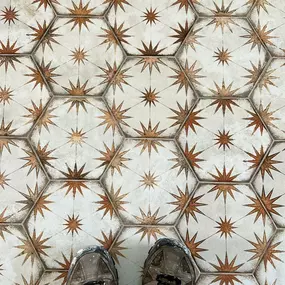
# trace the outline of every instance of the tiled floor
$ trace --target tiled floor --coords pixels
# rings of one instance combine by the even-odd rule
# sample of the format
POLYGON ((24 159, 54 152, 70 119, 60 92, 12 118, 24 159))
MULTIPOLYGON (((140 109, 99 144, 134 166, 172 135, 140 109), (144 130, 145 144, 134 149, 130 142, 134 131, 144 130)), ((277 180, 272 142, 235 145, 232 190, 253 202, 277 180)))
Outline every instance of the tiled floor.
POLYGON ((174 0, 0 0, 0 9, 0 285, 64 285, 72 258, 80 248, 96 244, 106 247, 115 259, 122 285, 140 285, 143 262, 149 249, 158 238, 165 236, 183 240, 189 248, 195 263, 198 285, 285 285, 285 144, 285 1, 276 0, 174 0))

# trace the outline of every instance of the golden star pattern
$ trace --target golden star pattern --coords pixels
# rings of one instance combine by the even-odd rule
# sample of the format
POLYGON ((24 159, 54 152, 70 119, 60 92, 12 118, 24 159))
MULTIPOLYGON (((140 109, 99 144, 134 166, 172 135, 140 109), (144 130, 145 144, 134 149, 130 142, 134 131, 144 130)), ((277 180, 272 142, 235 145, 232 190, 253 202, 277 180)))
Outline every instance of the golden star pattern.
POLYGON ((121 284, 140 284, 143 264, 149 250, 158 239, 165 237, 181 240, 189 250, 196 267, 201 273, 196 281, 197 285, 284 285, 285 235, 285 197, 284 190, 285 158, 285 93, 284 10, 279 0, 152 0, 147 1, 117 0, 3 0, 0 4, 0 191, 0 284, 31 285, 66 285, 69 267, 77 251, 89 245, 103 246, 114 257, 121 284))

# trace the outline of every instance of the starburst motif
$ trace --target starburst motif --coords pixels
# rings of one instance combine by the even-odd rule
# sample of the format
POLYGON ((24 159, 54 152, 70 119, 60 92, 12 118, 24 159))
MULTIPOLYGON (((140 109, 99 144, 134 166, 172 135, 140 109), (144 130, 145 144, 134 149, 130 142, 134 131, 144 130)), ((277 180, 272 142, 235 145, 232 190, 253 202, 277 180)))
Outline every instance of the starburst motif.
POLYGON ((261 165, 260 172, 263 179, 264 179, 266 173, 273 179, 272 171, 275 171, 280 172, 278 168, 275 167, 275 164, 279 164, 283 162, 282 161, 273 159, 280 153, 278 152, 273 154, 268 154, 265 158, 262 164, 261 165))
POLYGON ((200 45, 200 43, 198 39, 204 37, 198 34, 202 29, 203 28, 200 28, 195 30, 193 29, 189 32, 186 38, 184 43, 185 45, 186 50, 188 50, 189 45, 195 52, 196 50, 195 44, 196 45, 200 45))
POLYGON ((24 259, 23 264, 28 260, 31 259, 32 264, 33 264, 36 257, 36 255, 34 249, 41 255, 48 256, 46 252, 47 248, 48 249, 52 247, 44 244, 50 239, 48 238, 42 238, 43 236, 43 232, 42 232, 37 236, 35 229, 34 228, 31 238, 33 245, 33 247, 29 240, 30 239, 26 239, 18 237, 18 239, 23 243, 14 247, 21 250, 21 252, 15 257, 18 257, 24 255, 24 259))
POLYGON ((156 11, 158 9, 154 9, 151 7, 150 9, 146 9, 146 11, 142 17, 144 18, 143 21, 145 21, 147 25, 148 24, 153 25, 151 24, 156 24, 156 21, 157 23, 159 17, 161 16, 157 15, 160 13, 156 11))
MULTIPOLYGON (((1 53, 4 54, 15 54, 19 51, 21 47, 16 47, 17 41, 15 41, 11 46, 10 44, 10 40, 8 37, 6 44, 6 45, 0 40, 1 47, 0 48, 0 55, 1 53)), ((15 69, 14 65, 12 64, 11 64, 13 67, 15 69)), ((6 64, 5 62, 5 66, 6 68, 6 64)), ((19 62, 19 60, 16 61, 19 62)), ((7 71, 7 68, 6 69, 7 71)))
POLYGON ((243 120, 247 120, 250 121, 248 125, 247 124, 247 128, 254 127, 252 134, 254 134, 258 129, 262 135, 264 130, 265 129, 262 121, 257 113, 253 111, 248 111, 247 109, 247 113, 251 115, 243 120))
POLYGON ((185 148, 184 153, 190 164, 193 168, 198 167, 196 168, 201 168, 199 164, 198 163, 206 160, 199 158, 200 154, 204 151, 201 151, 195 152, 196 147, 196 143, 189 151, 188 147, 188 143, 187 142, 185 148))
POLYGON ((217 173, 216 175, 211 173, 210 174, 214 179, 215 181, 220 182, 231 182, 235 181, 235 180, 239 175, 240 174, 232 175, 233 171, 234 168, 231 168, 227 173, 227 170, 225 166, 224 165, 222 173, 216 166, 215 168, 217 173))
POLYGON ((11 129, 13 122, 14 121, 12 121, 6 125, 4 119, 4 117, 3 117, 1 122, 0 129, 0 136, 8 136, 14 133, 16 129, 11 129))
POLYGON ((115 10, 116 12, 119 6, 123 11, 125 11, 124 6, 125 5, 130 5, 128 1, 126 0, 105 0, 104 3, 113 3, 115 10))
POLYGON ((160 92, 156 92, 156 89, 152 89, 150 86, 149 89, 146 89, 146 87, 144 92, 140 92, 144 95, 139 97, 142 98, 142 102, 145 102, 145 106, 148 105, 150 106, 148 107, 155 106, 156 106, 156 102, 160 102, 157 100, 161 97, 157 96, 159 93, 160 92))
POLYGON ((75 163, 73 169, 72 169, 67 165, 66 164, 68 172, 59 171, 67 178, 70 179, 80 180, 85 179, 85 177, 91 172, 84 172, 85 164, 80 168, 78 170, 77 163, 75 163))
POLYGON ((171 202, 167 203, 176 207, 171 213, 177 212, 177 211, 181 212, 183 210, 187 203, 190 197, 188 186, 186 183, 186 188, 184 193, 177 185, 178 194, 170 193, 171 195, 175 200, 171 202))
POLYGON ((257 259, 260 259, 263 255, 265 248, 266 250, 267 244, 267 239, 265 231, 262 239, 255 234, 255 236, 256 242, 250 241, 249 242, 253 247, 252 249, 246 250, 244 251, 249 252, 254 254, 249 260, 249 261, 257 259))
POLYGON ((122 109, 124 102, 123 100, 117 107, 114 99, 111 109, 111 111, 113 115, 117 121, 118 122, 123 125, 128 126, 130 126, 124 121, 127 119, 131 118, 130 116, 126 116, 125 113, 129 111, 129 108, 126 109, 122 109))
POLYGON ((19 283, 13 283, 16 285, 39 285, 39 280, 36 281, 33 276, 33 275, 32 273, 29 279, 27 279, 22 275, 21 274, 22 279, 22 283, 21 284, 19 283))
POLYGON ((233 140, 232 135, 229 134, 230 131, 226 132, 224 129, 221 133, 221 131, 217 131, 220 133, 214 135, 217 137, 215 138, 216 142, 217 140, 216 145, 219 145, 219 148, 223 147, 224 152, 227 146, 228 149, 230 149, 230 146, 234 144, 232 142, 233 140))
POLYGON ((171 168, 171 169, 175 169, 178 168, 178 169, 177 178, 184 169, 185 175, 187 177, 190 170, 188 165, 184 157, 180 151, 171 151, 175 157, 173 158, 167 159, 175 163, 171 168))
MULTIPOLYGON (((35 0, 31 3, 33 4, 38 3, 38 7, 37 9, 41 8, 42 5, 46 11, 47 8, 49 4, 50 5, 51 4, 47 1, 49 0, 35 0)), ((58 0, 50 0, 51 3, 54 3, 59 4, 58 0)))
POLYGON ((187 100, 186 99, 184 108, 177 102, 178 109, 175 110, 175 109, 170 108, 170 110, 176 115, 174 116, 169 117, 167 118, 176 121, 169 127, 179 126, 184 122, 187 117, 189 113, 189 109, 187 100))
POLYGON ((264 152, 263 146, 262 145, 259 152, 253 145, 254 153, 246 152, 247 155, 251 157, 251 159, 249 160, 244 160, 244 162, 247 162, 252 164, 249 168, 249 169, 256 168, 258 167, 261 161, 264 156, 265 153, 264 152))
POLYGON ((38 175, 41 168, 36 156, 33 151, 24 149, 24 151, 27 155, 27 156, 20 158, 23 160, 28 161, 20 168, 24 168, 29 167, 28 174, 26 175, 28 175, 33 171, 35 170, 37 175, 38 175))
POLYGON ((10 4, 10 7, 4 7, 4 10, 2 10, 2 14, 0 16, 2 17, 1 21, 2 19, 4 22, 4 24, 8 22, 8 23, 10 26, 12 22, 14 25, 16 20, 17 22, 18 18, 18 10, 16 10, 16 7, 12 7, 10 4))
POLYGON ((272 214, 276 215, 281 216, 281 215, 277 210, 282 207, 285 205, 279 204, 274 203, 283 196, 281 195, 277 196, 273 198, 272 196, 273 194, 274 189, 273 189, 266 195, 264 187, 263 186, 261 197, 260 197, 262 202, 266 209, 270 214, 272 214))
POLYGON ((168 77, 171 78, 175 79, 175 81, 172 85, 172 86, 179 85, 178 88, 178 93, 184 86, 186 94, 190 88, 190 85, 188 79, 186 75, 183 70, 177 69, 173 69, 175 68, 171 69, 177 74, 168 77))
POLYGON ((141 154, 147 149, 150 156, 153 149, 154 150, 158 153, 158 147, 163 147, 163 144, 159 141, 153 139, 158 137, 166 130, 162 130, 158 131, 159 126, 158 122, 153 128, 150 120, 148 126, 149 127, 144 126, 141 122, 141 130, 134 129, 139 134, 142 139, 137 143, 135 147, 142 147, 140 154, 141 154))
POLYGON ((218 184, 213 187, 213 188, 208 191, 208 193, 214 192, 216 191, 217 193, 215 199, 215 200, 218 199, 221 194, 223 194, 224 200, 225 202, 227 198, 228 193, 235 201, 234 193, 235 192, 233 191, 241 193, 240 192, 236 187, 235 185, 229 184, 218 184))
MULTIPOLYGON (((12 234, 8 227, 8 226, 2 224, 2 223, 6 223, 11 216, 12 215, 5 216, 5 213, 7 209, 7 207, 1 212, 0 213, 0 237, 4 240, 2 241, 6 241, 5 238, 4 233, 7 233, 12 234)), ((1 265, 0 267, 1 269, 1 265)), ((1 276, 1 272, 0 274, 1 276)))
POLYGON ((264 226, 265 224, 267 215, 265 210, 262 204, 258 198, 254 197, 247 196, 251 201, 253 203, 244 205, 253 209, 247 214, 247 216, 256 214, 254 222, 255 222, 261 217, 263 221, 264 226))
POLYGON ((151 40, 148 47, 144 42, 143 43, 142 41, 143 49, 138 49, 138 50, 142 55, 147 56, 155 56, 160 54, 164 49, 165 48, 161 49, 158 49, 159 43, 157 43, 154 47, 151 40))
POLYGON ((186 60, 184 68, 183 68, 190 81, 194 84, 198 85, 202 85, 201 84, 198 79, 205 78, 205 76, 199 74, 199 72, 203 69, 201 68, 196 68, 197 61, 194 61, 192 65, 189 68, 188 61, 189 60, 186 60))
POLYGON ((67 188, 66 193, 65 195, 69 195, 67 194, 72 193, 73 197, 75 198, 78 192, 79 193, 83 196, 83 190, 85 189, 89 189, 87 185, 86 186, 86 182, 82 181, 66 181, 61 188, 67 188))
POLYGON ((260 76, 262 72, 263 68, 260 63, 259 61, 258 66, 255 66, 251 61, 252 69, 246 68, 244 69, 250 74, 243 77, 250 79, 249 80, 246 84, 247 85, 252 85, 256 83, 260 76))
POLYGON ((68 139, 70 140, 68 141, 71 145, 71 146, 75 145, 78 146, 78 145, 82 147, 82 145, 87 137, 85 136, 86 132, 83 132, 83 129, 79 130, 78 131, 78 127, 75 128, 77 129, 71 129, 71 132, 68 133, 69 135, 68 139))
MULTIPOLYGON (((11 152, 10 146, 17 146, 17 145, 13 140, 6 138, 1 138, 0 141, 0 154, 2 155, 4 149, 6 149, 10 154, 11 152)), ((0 132, 1 134, 1 130, 0 132)))
POLYGON ((0 104, 1 102, 4 106, 7 102, 7 104, 10 104, 10 100, 12 100, 13 94, 12 95, 13 90, 10 90, 12 89, 6 87, 6 86, 5 84, 4 88, 0 87, 0 104))
POLYGON ((159 186, 157 184, 158 181, 157 180, 158 176, 155 176, 155 173, 151 173, 149 170, 148 174, 146 171, 143 176, 140 177, 143 178, 139 181, 142 182, 141 186, 144 186, 144 189, 148 188, 149 189, 154 189, 155 186, 159 186))
POLYGON ((35 33, 29 34, 28 35, 33 37, 33 42, 35 41, 37 42, 42 39, 43 35, 45 34, 47 30, 47 25, 45 20, 42 25, 38 22, 37 23, 37 27, 34 27, 30 26, 30 27, 33 31, 35 33))
POLYGON ((204 195, 198 195, 200 196, 192 197, 189 202, 185 210, 185 217, 188 225, 190 214, 196 222, 198 222, 197 218, 196 213, 200 213, 198 214, 204 215, 204 214, 199 208, 207 205, 207 204, 199 202, 200 199, 203 198, 204 195))
POLYGON ((89 95, 89 92, 95 87, 93 87, 86 89, 87 83, 88 85, 88 79, 82 86, 81 84, 79 79, 78 78, 76 85, 75 85, 70 81, 69 80, 70 88, 63 87, 68 93, 69 95, 76 96, 80 96, 89 95))
POLYGON ((221 97, 233 96, 239 90, 237 89, 232 90, 232 88, 233 82, 226 87, 225 82, 223 79, 222 84, 220 87, 216 82, 214 82, 216 90, 212 89, 209 89, 213 95, 221 97))
POLYGON ((20 211, 24 211, 28 210, 34 206, 33 210, 34 218, 36 219, 39 212, 43 218, 44 216, 44 211, 51 211, 48 207, 49 203, 50 204, 54 202, 49 200, 48 199, 51 194, 42 194, 39 199, 38 199, 40 191, 39 192, 38 184, 36 184, 34 190, 33 190, 27 185, 28 194, 20 192, 19 192, 25 199, 26 200, 21 200, 16 202, 24 205, 20 211))
POLYGON ((188 21, 186 21, 183 27, 180 23, 178 23, 179 27, 179 29, 177 29, 171 28, 174 30, 175 34, 170 36, 177 39, 174 43, 174 44, 178 43, 182 43, 187 35, 189 31, 190 27, 188 23, 188 21))
POLYGON ((114 242, 115 239, 111 230, 108 237, 103 231, 101 232, 104 240, 101 240, 96 238, 99 243, 107 250, 108 250, 110 254, 116 262, 118 265, 119 263, 118 256, 125 258, 121 251, 126 250, 127 248, 120 245, 125 242, 125 240, 119 241, 117 240, 114 242))
POLYGON ((159 72, 160 72, 159 65, 160 64, 164 65, 163 61, 159 58, 154 56, 147 56, 149 57, 144 57, 140 58, 137 64, 136 65, 142 64, 143 65, 141 71, 142 73, 148 66, 150 74, 152 73, 153 67, 159 72))
POLYGON ((272 268, 276 268, 275 263, 277 261, 283 262, 277 255, 284 252, 284 251, 276 249, 278 248, 278 246, 283 242, 277 242, 273 244, 273 242, 271 242, 265 251, 265 253, 263 257, 263 261, 265 269, 266 272, 267 270, 268 263, 269 263, 274 267, 272 268))
POLYGON ((188 9, 190 9, 190 6, 188 0, 175 0, 177 1, 173 3, 172 6, 177 5, 179 5, 179 8, 177 9, 181 10, 184 6, 186 12, 188 12, 188 9))
POLYGON ((126 211, 124 207, 124 205, 129 203, 129 202, 122 200, 130 193, 121 194, 121 187, 115 192, 114 188, 112 183, 111 188, 111 190, 109 194, 109 196, 105 194, 104 195, 100 194, 98 194, 101 199, 100 201, 95 202, 95 203, 100 205, 100 207, 96 210, 99 211, 103 211, 104 209, 103 217, 105 217, 109 212, 111 219, 112 219, 115 212, 114 208, 115 208, 119 211, 126 211))
POLYGON ((150 238, 153 237, 156 241, 157 239, 157 235, 165 236, 165 235, 159 227, 154 227, 154 225, 156 225, 160 222, 166 217, 164 216, 158 217, 159 209, 159 208, 152 214, 150 209, 149 209, 147 214, 140 208, 141 217, 135 216, 136 219, 140 224, 145 225, 139 229, 136 233, 137 234, 142 234, 141 237, 141 241, 146 235, 149 243, 150 243, 150 238), (148 225, 152 225, 152 227, 148 227, 148 225))
POLYGON ((116 149, 113 141, 111 149, 104 143, 105 152, 100 150, 99 151, 102 156, 102 157, 97 158, 95 159, 103 162, 97 167, 99 168, 108 165, 112 160, 113 159, 116 152, 116 149))
POLYGON ((59 44, 59 43, 55 38, 62 35, 55 33, 57 31, 58 27, 54 28, 51 28, 46 32, 44 37, 41 42, 42 48, 44 52, 45 50, 46 45, 48 45, 51 50, 53 51, 52 43, 53 44, 59 44))
POLYGON ((71 265, 71 263, 73 259, 73 253, 71 250, 70 256, 68 259, 62 252, 62 255, 63 261, 59 261, 55 260, 58 265, 59 265, 61 270, 65 270, 58 273, 59 274, 54 281, 60 280, 63 279, 61 285, 66 284, 68 275, 68 271, 71 265))
POLYGON ((234 229, 236 229, 236 227, 234 225, 235 222, 231 222, 231 218, 229 219, 228 220, 225 216, 225 219, 220 218, 220 222, 215 222, 219 225, 215 227, 219 230, 218 231, 217 233, 221 233, 220 237, 225 236, 226 240, 228 237, 228 236, 232 237, 232 233, 235 233, 234 229))
POLYGON ((80 222, 83 220, 79 219, 79 215, 75 216, 73 213, 71 217, 69 214, 67 219, 65 219, 65 221, 66 223, 64 224, 65 228, 66 231, 67 229, 67 233, 70 233, 70 231, 73 237, 74 233, 78 234, 78 231, 81 230, 82 223, 80 222))
POLYGON ((40 69, 43 75, 47 81, 47 82, 52 83, 53 83, 57 84, 53 77, 57 77, 61 75, 53 72, 58 68, 56 67, 51 67, 51 61, 46 65, 43 59, 40 66, 40 69))
POLYGON ((130 151, 128 150, 124 151, 120 151, 116 154, 114 158, 111 162, 110 164, 111 174, 114 175, 115 171, 115 170, 121 175, 122 175, 121 168, 128 168, 125 163, 131 159, 125 157, 125 155, 130 151))
POLYGON ((123 92, 123 88, 122 84, 130 85, 127 83, 126 79, 132 76, 125 74, 129 69, 130 68, 128 68, 118 71, 116 63, 114 61, 113 67, 106 61, 107 68, 98 67, 103 71, 104 74, 97 75, 97 77, 100 77, 105 79, 99 84, 105 84, 110 83, 113 87, 114 93, 116 90, 117 85, 123 92))
POLYGON ((202 252, 208 251, 207 249, 199 247, 205 240, 196 241, 197 235, 199 233, 195 233, 193 237, 190 240, 190 236, 188 231, 187 229, 186 235, 185 244, 188 248, 190 251, 192 256, 195 258, 204 260, 204 258, 199 254, 202 252))
MULTIPOLYGON (((49 125, 52 125, 56 126, 56 124, 52 120, 58 116, 52 114, 52 112, 56 109, 52 108, 49 108, 51 109, 47 109, 44 113, 39 119, 37 123, 38 129, 40 134, 43 126, 49 133, 49 125)), ((39 108, 41 108, 40 106, 39 108)))
POLYGON ((78 7, 72 0, 73 8, 74 9, 68 8, 69 11, 74 17, 66 23, 73 23, 73 25, 71 29, 72 31, 77 25, 79 28, 79 32, 81 32, 82 26, 83 25, 88 29, 88 25, 89 23, 93 23, 91 19, 90 20, 90 16, 91 12, 96 8, 89 8, 90 0, 84 7, 82 0, 80 0, 78 7))
POLYGON ((229 64, 230 59, 231 61, 231 56, 229 51, 227 50, 229 49, 224 49, 224 47, 221 48, 223 49, 218 48, 218 51, 216 51, 214 56, 218 62, 218 64, 222 64, 224 67, 224 64, 230 65, 229 64))
POLYGON ((28 67, 31 71, 33 73, 25 74, 25 76, 31 77, 31 80, 27 82, 27 84, 30 83, 34 83, 34 85, 33 89, 34 89, 39 85, 42 91, 44 84, 45 86, 44 80, 40 72, 37 68, 28 67))
POLYGON ((72 52, 72 55, 71 56, 74 61, 74 65, 75 64, 77 63, 78 65, 83 64, 85 64, 85 61, 87 61, 87 55, 88 57, 87 53, 84 48, 80 48, 80 45, 79 48, 75 48, 72 52))
POLYGON ((270 103, 264 108, 262 104, 263 103, 261 103, 258 110, 258 113, 264 122, 267 126, 277 128, 277 127, 273 122, 273 121, 280 120, 280 118, 274 117, 274 113, 277 111, 270 111, 271 103, 270 103))
POLYGON ((261 91, 264 88, 266 88, 267 91, 270 92, 269 87, 272 86, 276 87, 276 83, 275 85, 274 80, 276 80, 280 77, 275 76, 274 73, 277 70, 275 69, 270 69, 269 71, 268 69, 262 77, 258 85, 261 91))
POLYGON ((67 100, 66 100, 64 104, 70 104, 70 106, 68 110, 68 112, 75 107, 76 113, 78 115, 80 107, 87 113, 86 105, 90 104, 90 101, 86 98, 71 98, 67 100))
POLYGON ((206 118, 199 116, 199 113, 203 110, 196 110, 198 111, 193 110, 189 115, 189 116, 186 121, 184 126, 186 133, 187 136, 190 128, 195 134, 196 132, 196 126, 202 127, 199 121, 206 118))

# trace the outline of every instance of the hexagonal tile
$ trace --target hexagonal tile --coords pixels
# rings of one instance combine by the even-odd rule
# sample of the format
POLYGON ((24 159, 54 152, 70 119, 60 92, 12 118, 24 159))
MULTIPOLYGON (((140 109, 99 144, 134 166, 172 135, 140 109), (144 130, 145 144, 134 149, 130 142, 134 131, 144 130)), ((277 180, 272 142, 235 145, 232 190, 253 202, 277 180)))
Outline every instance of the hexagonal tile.
POLYGON ((262 260, 256 271, 255 275, 260 284, 265 285, 283 285, 285 281, 285 273, 284 269, 285 269, 284 263, 285 257, 285 232, 284 230, 278 231, 276 235, 269 245, 267 251, 262 260))
MULTIPOLYGON (((283 30, 283 27, 285 23, 284 16, 284 3, 280 1, 276 0, 271 0, 269 1, 257 1, 257 2, 250 16, 250 18, 253 22, 255 28, 259 36, 273 55, 278 56, 285 56, 285 38, 283 30)), ((253 37, 252 41, 256 44, 257 39, 253 37)))
POLYGON ((240 96, 247 96, 258 79, 267 61, 268 55, 254 32, 246 21, 238 18, 224 17, 217 17, 213 18, 208 18, 200 19, 193 27, 187 37, 177 56, 190 80, 200 95, 201 96, 215 96, 219 97, 240 96), (252 43, 253 39, 257 42, 252 43))
POLYGON ((33 284, 39 280, 43 272, 43 268, 41 263, 33 248, 31 243, 22 227, 16 226, 0 225, 0 245, 1 249, 0 260, 0 280, 1 284, 10 285, 20 285, 33 284))
POLYGON ((226 283, 230 281, 229 280, 233 282, 232 284, 234 285, 238 284, 251 285, 259 285, 253 276, 242 274, 244 275, 234 274, 221 274, 217 275, 203 274, 201 276, 196 284, 199 285, 208 285, 215 284, 213 285, 230 284, 232 283, 226 283))
POLYGON ((196 262, 202 271, 211 272, 249 272, 253 271, 263 254, 267 244, 275 229, 273 223, 264 210, 259 200, 248 186, 243 185, 225 184, 206 184, 200 186, 195 194, 191 199, 179 224, 178 228, 186 244, 189 248, 196 262))
POLYGON ((101 245, 108 247, 112 242, 115 237, 120 225, 115 213, 107 215, 102 206, 104 206, 104 190, 98 182, 84 181, 75 181, 69 180, 67 181, 51 183, 41 197, 40 201, 35 205, 42 210, 43 215, 32 212, 27 225, 29 234, 37 236, 37 243, 35 246, 40 255, 48 268, 55 269, 65 269, 66 263, 71 260, 73 255, 79 250, 88 246, 101 245))
POLYGON ((129 59, 123 66, 121 71, 117 74, 117 78, 125 76, 125 81, 121 88, 110 88, 106 94, 107 101, 121 127, 127 136, 138 137, 173 137, 186 118, 195 100, 194 94, 184 73, 172 59, 155 57, 129 59))
POLYGON ((266 71, 255 90, 252 98, 253 102, 258 110, 260 116, 261 116, 275 138, 276 139, 285 139, 285 119, 283 115, 285 103, 285 84, 283 79, 285 75, 285 59, 274 59, 268 67, 266 71))
MULTIPOLYGON (((31 52, 33 48, 41 38, 47 29, 54 16, 53 11, 46 0, 37 0, 33 1, 21 0, 2 0, 0 4, 1 17, 0 40, 1 47, 0 48, 0 54, 10 54, 31 52)), ((0 57, 0 65, 3 65, 3 59, 0 57)))
POLYGON ((222 16, 226 17, 237 16, 246 16, 246 15, 252 6, 255 0, 201 0, 196 0, 192 1, 192 3, 195 8, 200 15, 203 16, 217 16, 215 17, 222 16))
POLYGON ((116 262, 116 266, 118 271, 120 284, 125 285, 131 284, 134 285, 138 285, 142 284, 142 273, 144 262, 148 255, 149 250, 154 244, 157 238, 161 238, 166 237, 180 240, 177 234, 173 228, 165 227, 160 227, 149 229, 149 231, 144 227, 132 227, 130 228, 125 228, 114 244, 110 251, 114 258, 116 262), (156 236, 152 234, 156 232, 156 236))
POLYGON ((257 175, 254 180, 253 184, 265 206, 268 212, 272 217, 278 227, 282 227, 285 228, 285 204, 284 185, 285 163, 285 143, 276 143, 270 151, 263 162, 257 175))
POLYGON ((9 136, 18 135, 25 135, 37 120, 50 97, 43 80, 37 68, 29 57, 6 57, 1 59, 3 63, 0 69, 0 92, 1 120, 0 135, 5 135, 9 136))
POLYGON ((237 100, 216 98, 217 100, 204 99, 199 102, 195 108, 190 114, 179 136, 179 141, 186 156, 197 174, 201 179, 224 182, 241 181, 248 181, 258 166, 271 142, 270 137, 258 115, 255 113, 248 101, 243 99, 237 100))
POLYGON ((115 121, 113 117, 106 108, 103 101, 99 99, 82 97, 69 97, 69 99, 58 98, 53 100, 37 124, 31 138, 40 159, 50 176, 54 179, 61 178, 84 179, 98 179, 101 175, 106 167, 111 163, 111 169, 118 169, 117 161, 111 162, 114 156, 118 147, 122 141, 122 137, 119 132, 115 121))
MULTIPOLYGON (((1 168, 0 173, 0 223, 19 222, 23 221, 39 196, 46 183, 46 178, 34 153, 26 142, 22 140, 13 140, 6 138, 0 138, 0 153, 1 157, 0 164, 1 168)), ((1 236, 1 230, 0 232, 0 238, 1 236)))
POLYGON ((58 18, 45 37, 42 41, 35 55, 36 58, 41 67, 46 78, 55 94, 70 95, 80 96, 81 95, 95 95, 102 94, 108 84, 115 85, 119 82, 114 82, 113 79, 118 67, 121 63, 123 59, 123 54, 113 33, 103 19, 89 17, 82 12, 84 17, 80 17, 58 18))
POLYGON ((156 55, 160 54, 167 55, 173 55, 183 41, 189 30, 195 18, 188 1, 164 0, 149 0, 143 1, 139 0, 125 1, 120 1, 116 0, 108 13, 107 17, 124 48, 128 54, 136 55, 140 54, 145 55, 156 55))
POLYGON ((109 6, 112 1, 113 0, 61 0, 59 1, 55 0, 51 0, 52 3, 57 13, 60 14, 77 15, 79 16, 82 11, 91 16, 94 15, 103 15, 106 10, 109 6))
POLYGON ((103 182, 112 197, 125 224, 149 224, 153 225, 160 224, 174 224, 181 211, 186 204, 195 186, 195 179, 187 163, 177 147, 172 141, 163 141, 147 139, 143 140, 135 140, 127 139, 117 156, 117 160, 121 162, 121 167, 120 171, 114 171, 111 167, 103 178, 103 182))

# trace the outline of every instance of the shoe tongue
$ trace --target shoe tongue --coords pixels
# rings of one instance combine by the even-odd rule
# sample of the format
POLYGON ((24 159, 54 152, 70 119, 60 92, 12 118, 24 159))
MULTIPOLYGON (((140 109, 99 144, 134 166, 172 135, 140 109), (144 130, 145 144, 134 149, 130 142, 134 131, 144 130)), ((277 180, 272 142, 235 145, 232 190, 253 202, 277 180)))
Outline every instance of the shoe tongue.
POLYGON ((167 275, 160 274, 162 275, 158 275, 156 280, 158 281, 158 285, 181 285, 181 281, 177 278, 173 276, 167 275))

